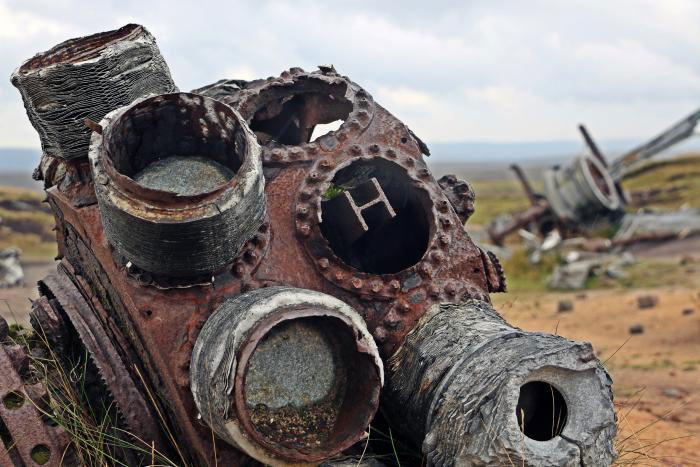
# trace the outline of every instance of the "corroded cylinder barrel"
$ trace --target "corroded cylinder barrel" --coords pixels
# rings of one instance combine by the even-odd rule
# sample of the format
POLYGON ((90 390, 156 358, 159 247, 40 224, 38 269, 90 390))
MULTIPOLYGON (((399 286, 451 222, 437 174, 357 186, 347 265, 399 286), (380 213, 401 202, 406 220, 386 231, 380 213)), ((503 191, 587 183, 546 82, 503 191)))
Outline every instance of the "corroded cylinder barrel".
POLYGON ((187 277, 211 276, 229 264, 260 227, 265 217, 266 205, 259 145, 246 125, 232 108, 212 99, 187 93, 173 93, 138 100, 132 104, 109 113, 100 123, 101 131, 94 132, 89 153, 101 216, 107 239, 119 254, 132 264, 151 274, 180 278, 187 277))
POLYGON ((459 305, 443 304, 432 307, 388 362, 388 383, 384 398, 395 422, 420 445, 429 465, 442 466, 485 465, 609 465, 616 456, 613 441, 616 431, 616 418, 612 400, 611 379, 594 355, 591 345, 548 334, 526 332, 509 325, 487 304, 478 300, 459 305))
POLYGON ((308 290, 285 287, 270 287, 256 290, 233 298, 221 305, 207 321, 196 341, 190 366, 190 379, 193 396, 202 417, 221 438, 262 462, 274 465, 317 463, 342 451, 361 439, 377 409, 383 377, 383 367, 375 344, 359 314, 346 304, 328 295, 308 290))
POLYGON ((616 186, 605 167, 596 158, 589 156, 577 157, 568 167, 545 171, 545 185, 546 197, 555 213, 562 219, 571 221, 580 222, 597 215, 609 213, 619 210, 622 205, 616 186))
POLYGON ((12 73, 11 80, 21 93, 29 119, 39 134, 44 154, 60 158, 70 159, 86 157, 91 133, 83 124, 85 117, 98 122, 109 112, 146 95, 172 92, 177 90, 153 37, 143 26, 130 24, 117 30, 69 40, 31 58, 12 73))

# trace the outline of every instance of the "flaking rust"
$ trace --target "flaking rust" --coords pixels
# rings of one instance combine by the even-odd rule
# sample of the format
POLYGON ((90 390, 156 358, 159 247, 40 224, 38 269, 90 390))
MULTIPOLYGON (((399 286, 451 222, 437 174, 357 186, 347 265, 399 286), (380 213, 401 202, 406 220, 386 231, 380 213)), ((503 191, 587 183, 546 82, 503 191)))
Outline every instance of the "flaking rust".
MULTIPOLYGON (((178 463, 201 465, 247 465, 255 460, 274 465, 319 464, 361 440, 380 403, 385 367, 392 380, 382 402, 392 409, 404 392, 421 392, 411 386, 414 368, 402 368, 393 356, 406 354, 406 336, 413 336, 412 349, 431 344, 424 314, 445 304, 471 303, 492 316, 489 293, 505 290, 505 275, 495 255, 474 245, 463 225, 474 210, 475 195, 469 185, 450 176, 437 182, 424 162, 428 147, 404 124, 377 103, 367 91, 328 65, 310 73, 295 67, 277 77, 254 81, 224 80, 188 93, 139 95, 119 108, 105 110, 93 129, 90 147, 69 160, 44 154, 37 176, 45 181, 49 203, 55 214, 60 258, 59 278, 44 280, 41 303, 58 302, 39 313, 59 345, 63 325, 55 316, 64 316, 80 334, 121 412, 130 420, 137 406, 147 422, 137 434, 175 456, 178 463), (336 122, 337 129, 315 136, 318 126, 336 122)), ((436 465, 454 465, 460 457, 449 454, 474 448, 470 439, 443 444, 439 435, 423 444, 436 465)), ((453 362, 456 374, 431 373, 435 401, 469 375, 463 360, 453 362)), ((466 331, 445 342, 467 355, 475 341, 466 331)), ((435 403, 422 399, 406 411, 432 416, 435 403)), ((496 463, 501 453, 474 453, 486 463, 496 463)), ((392 411, 392 423, 398 428, 406 424, 401 413, 392 411)), ((613 454, 593 451, 590 459, 607 461, 613 454)), ((513 381, 506 388, 511 401, 520 387, 513 381)), ((461 358, 461 354, 443 349, 445 358, 461 358)), ((441 411, 434 426, 444 426, 441 411)), ((71 64, 70 51, 60 58, 71 64)), ((525 463, 541 458, 534 454, 525 463)))

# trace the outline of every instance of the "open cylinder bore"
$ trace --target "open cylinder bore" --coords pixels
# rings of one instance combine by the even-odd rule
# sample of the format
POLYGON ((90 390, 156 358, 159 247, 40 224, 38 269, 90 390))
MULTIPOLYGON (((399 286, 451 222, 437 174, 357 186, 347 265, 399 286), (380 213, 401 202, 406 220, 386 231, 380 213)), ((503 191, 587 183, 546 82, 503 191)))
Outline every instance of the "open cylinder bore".
POLYGON ((190 379, 195 401, 204 419, 220 437, 262 462, 273 463, 314 463, 333 456, 361 439, 378 406, 383 370, 376 346, 361 317, 351 308, 335 298, 313 291, 284 287, 270 287, 249 292, 225 302, 207 321, 198 338, 193 352, 190 379))
POLYGON ((123 258, 146 272, 169 277, 211 277, 234 259, 246 241, 252 237, 264 220, 266 207, 259 145, 245 123, 231 107, 212 99, 188 93, 173 93, 143 99, 108 114, 100 124, 103 129, 102 134, 94 132, 90 154, 96 191, 108 240, 123 258))

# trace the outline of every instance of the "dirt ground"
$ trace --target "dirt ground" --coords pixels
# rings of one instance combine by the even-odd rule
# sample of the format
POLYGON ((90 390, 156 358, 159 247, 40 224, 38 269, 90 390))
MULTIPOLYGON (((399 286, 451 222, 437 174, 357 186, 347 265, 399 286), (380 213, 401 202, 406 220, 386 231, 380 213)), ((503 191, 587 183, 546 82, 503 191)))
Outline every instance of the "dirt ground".
POLYGON ((55 263, 51 261, 28 261, 22 263, 24 270, 25 278, 23 287, 9 288, 0 288, 0 315, 6 319, 9 324, 16 323, 28 325, 29 321, 29 313, 31 309, 30 299, 38 299, 37 282, 51 272, 55 270, 55 263))
MULTIPOLYGON (((495 306, 509 322, 524 329, 551 332, 574 339, 590 341, 612 375, 619 423, 618 449, 621 455, 618 465, 700 465, 700 262, 689 269, 692 286, 670 287, 642 290, 598 290, 579 293, 539 293, 497 294, 493 296, 495 306), (638 309, 637 298, 642 295, 655 295, 659 301, 657 306, 647 309, 638 309), (558 300, 572 300, 574 307, 572 312, 557 313, 558 300), (629 328, 637 323, 645 327, 642 334, 630 335, 629 328)), ((29 299, 37 297, 36 282, 54 269, 53 262, 30 262, 25 264, 25 288, 0 289, 0 314, 11 322, 28 323, 29 299)))
POLYGON ((675 287, 641 290, 601 290, 562 294, 547 293, 505 294, 493 296, 496 307, 509 322, 524 329, 551 332, 574 339, 592 342, 598 356, 605 364, 612 376, 619 426, 617 442, 621 465, 700 465, 700 263, 690 270, 692 286, 675 287), (643 295, 655 295, 659 304, 652 308, 640 309, 636 300, 643 295), (557 313, 558 300, 572 300, 574 307, 572 312, 557 313), (641 324, 644 329, 642 334, 630 335, 630 326, 641 324))

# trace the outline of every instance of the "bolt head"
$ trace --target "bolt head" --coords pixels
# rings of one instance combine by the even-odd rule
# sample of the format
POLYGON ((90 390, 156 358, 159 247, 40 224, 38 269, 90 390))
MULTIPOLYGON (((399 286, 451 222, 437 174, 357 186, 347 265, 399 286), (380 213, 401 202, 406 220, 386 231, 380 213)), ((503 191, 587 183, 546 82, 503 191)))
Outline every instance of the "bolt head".
POLYGON ((242 264, 238 263, 236 264, 235 264, 232 270, 233 275, 239 278, 243 276, 245 272, 245 268, 242 264))
POLYGON ((243 257, 244 261, 250 264, 254 264, 258 257, 258 254, 254 251, 249 250, 244 253, 243 257))
POLYGON ((308 223, 304 223, 300 225, 299 224, 298 230, 301 235, 305 237, 306 237, 310 236, 311 232, 311 227, 308 223))
POLYGON ((299 160, 302 156, 302 151, 299 147, 294 147, 289 150, 290 158, 294 160, 299 160))
POLYGON ((375 329, 375 330, 373 334, 375 338, 378 342, 382 343, 386 341, 388 336, 386 329, 380 326, 375 329))

